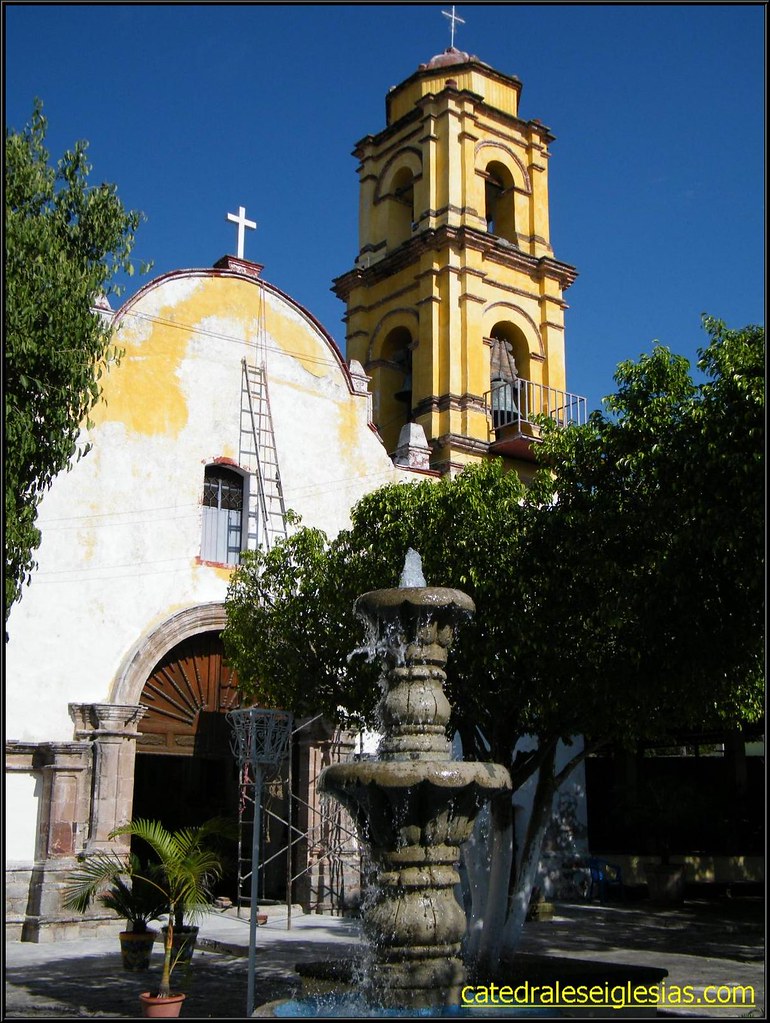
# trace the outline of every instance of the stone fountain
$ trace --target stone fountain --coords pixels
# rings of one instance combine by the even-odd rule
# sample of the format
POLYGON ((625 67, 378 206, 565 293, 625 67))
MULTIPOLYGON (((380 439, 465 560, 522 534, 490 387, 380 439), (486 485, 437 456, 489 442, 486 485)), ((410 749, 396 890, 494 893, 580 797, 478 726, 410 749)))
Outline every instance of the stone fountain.
POLYGON ((476 611, 472 599, 459 590, 424 586, 418 556, 410 552, 400 587, 369 592, 357 599, 355 610, 369 624, 374 652, 384 661, 383 694, 379 707, 382 737, 375 760, 330 765, 321 774, 318 790, 339 799, 354 819, 361 839, 368 845, 375 878, 362 906, 363 927, 369 946, 362 989, 369 1005, 385 1008, 428 1009, 458 1004, 465 975, 459 952, 467 921, 455 895, 460 845, 469 838, 477 812, 494 793, 511 787, 510 775, 503 766, 452 760, 447 732, 451 709, 443 690, 447 657, 456 626, 476 611))

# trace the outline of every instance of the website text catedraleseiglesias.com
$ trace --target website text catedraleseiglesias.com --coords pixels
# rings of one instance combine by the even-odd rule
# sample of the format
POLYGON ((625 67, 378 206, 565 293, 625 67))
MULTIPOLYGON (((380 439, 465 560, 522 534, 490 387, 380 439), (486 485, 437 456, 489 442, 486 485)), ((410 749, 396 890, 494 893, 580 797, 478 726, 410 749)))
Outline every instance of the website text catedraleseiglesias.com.
POLYGON ((544 1005, 558 1007, 585 1006, 619 1009, 637 1006, 687 1006, 710 1005, 752 1008, 755 1004, 755 989, 749 985, 706 985, 701 991, 693 985, 668 984, 664 981, 648 985, 641 985, 628 982, 621 984, 563 984, 558 981, 547 984, 537 984, 525 981, 515 986, 491 984, 483 985, 466 985, 461 992, 461 1004, 466 1007, 544 1005))

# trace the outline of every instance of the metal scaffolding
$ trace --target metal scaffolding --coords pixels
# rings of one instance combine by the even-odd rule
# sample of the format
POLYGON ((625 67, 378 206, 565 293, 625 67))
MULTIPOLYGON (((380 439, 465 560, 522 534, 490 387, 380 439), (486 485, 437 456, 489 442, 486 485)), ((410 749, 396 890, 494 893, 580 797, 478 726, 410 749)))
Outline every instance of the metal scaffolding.
MULTIPOLYGON (((287 928, 291 928, 293 887, 305 875, 310 875, 316 887, 316 903, 341 913, 346 903, 345 864, 355 847, 356 873, 360 879, 360 863, 355 834, 343 809, 335 800, 316 805, 296 792, 293 774, 293 750, 297 735, 322 719, 319 715, 293 728, 293 718, 288 712, 251 708, 230 712, 227 716, 233 730, 232 747, 240 772, 237 909, 239 915, 244 904, 249 904, 250 922, 248 1014, 253 1010, 254 986, 254 964, 260 880, 264 891, 265 869, 276 859, 286 856, 285 897, 287 912, 287 928), (275 779, 287 761, 286 817, 274 807, 272 797, 266 790, 267 783, 275 779), (274 821, 286 829, 286 842, 266 855, 261 854, 265 826, 274 821), (308 827, 299 827, 294 817, 307 811, 308 827), (306 844, 307 856, 297 861, 297 845, 306 844)), ((338 759, 341 742, 338 729, 333 739, 326 743, 338 759)))

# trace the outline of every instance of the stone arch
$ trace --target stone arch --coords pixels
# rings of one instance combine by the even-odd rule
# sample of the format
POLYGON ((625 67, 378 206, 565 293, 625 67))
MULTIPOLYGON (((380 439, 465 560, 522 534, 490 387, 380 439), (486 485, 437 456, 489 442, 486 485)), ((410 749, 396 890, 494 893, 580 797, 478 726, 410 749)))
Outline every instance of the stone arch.
POLYGON ((382 356, 382 350, 388 336, 398 327, 402 327, 411 333, 414 342, 417 337, 419 325, 419 313, 412 307, 398 307, 387 312, 377 323, 372 332, 369 348, 368 357, 370 361, 382 356))
POLYGON ((138 726, 137 752, 183 756, 222 757, 231 758, 230 733, 225 717, 226 712, 240 708, 240 701, 237 674, 227 662, 219 630, 189 636, 173 646, 155 665, 143 688, 141 703, 146 710, 138 726))
POLYGON ((496 160, 507 166, 513 178, 515 187, 529 196, 532 190, 531 181, 527 168, 513 148, 498 141, 482 140, 477 143, 474 153, 477 168, 484 169, 481 165, 496 160), (492 151, 484 154, 483 150, 492 151))
POLYGON ((526 341, 527 347, 526 356, 528 360, 543 361, 545 357, 544 345, 539 325, 522 309, 513 303, 502 301, 489 304, 485 309, 482 318, 484 337, 490 337, 495 326, 498 322, 508 320, 516 327, 526 341))
MULTIPOLYGON (((237 817, 239 786, 238 764, 232 754, 230 726, 225 714, 241 705, 235 672, 226 664, 220 634, 225 624, 224 607, 220 602, 188 608, 173 615, 138 642, 125 661, 115 689, 140 704, 144 712, 137 729, 127 817, 157 820, 170 829, 197 825, 214 816, 237 817), (159 775, 165 780, 163 786, 158 785, 159 775), (175 793, 170 801, 168 791, 175 793)), ((235 876, 223 877, 221 893, 233 897, 237 886, 235 876)))
POLYGON ((372 357, 367 368, 372 380, 373 404, 373 419, 388 452, 393 452, 396 448, 402 427, 411 420, 413 400, 413 354, 416 347, 419 318, 413 309, 397 309, 388 313, 378 323, 373 333, 370 351, 372 357))
POLYGON ((417 218, 417 184, 421 176, 422 170, 420 154, 412 148, 398 152, 386 165, 377 183, 375 194, 375 203, 386 202, 384 225, 389 250, 407 242, 411 239, 417 218))
POLYGON ((194 606, 178 612, 167 619, 159 626, 143 634, 126 656, 113 681, 111 696, 111 703, 127 705, 138 705, 143 688, 155 667, 164 655, 185 639, 204 633, 222 630, 227 622, 224 605, 220 601, 194 606))
POLYGON ((415 147, 404 147, 386 161, 380 173, 375 187, 374 198, 375 203, 387 198, 392 189, 395 177, 404 169, 409 170, 414 178, 420 177, 422 173, 422 158, 420 150, 415 147))

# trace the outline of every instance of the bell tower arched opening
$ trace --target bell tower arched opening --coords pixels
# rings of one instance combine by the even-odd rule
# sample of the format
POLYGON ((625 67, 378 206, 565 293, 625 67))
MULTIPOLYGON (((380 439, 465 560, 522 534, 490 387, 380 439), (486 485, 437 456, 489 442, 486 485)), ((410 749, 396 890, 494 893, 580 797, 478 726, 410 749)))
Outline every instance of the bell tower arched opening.
POLYGON ((485 214, 488 233, 504 239, 514 244, 517 242, 515 223, 514 200, 515 195, 513 178, 508 168, 498 161, 492 161, 486 165, 485 176, 485 214))
POLYGON ((392 452, 396 448, 401 428, 411 420, 412 406, 412 354, 414 346, 412 334, 406 326, 397 326, 389 331, 383 341, 379 356, 371 368, 373 393, 377 395, 379 400, 375 409, 375 422, 387 451, 392 452))
POLYGON ((530 374, 529 350, 525 336, 519 327, 510 321, 498 321, 490 332, 491 349, 490 354, 490 398, 494 428, 498 429, 517 420, 527 419, 526 409, 527 399, 526 384, 530 374))
POLYGON ((389 200, 388 231, 388 248, 392 249, 409 240, 412 235, 412 226, 415 220, 414 191, 414 176, 410 168, 402 167, 394 176, 389 200))

